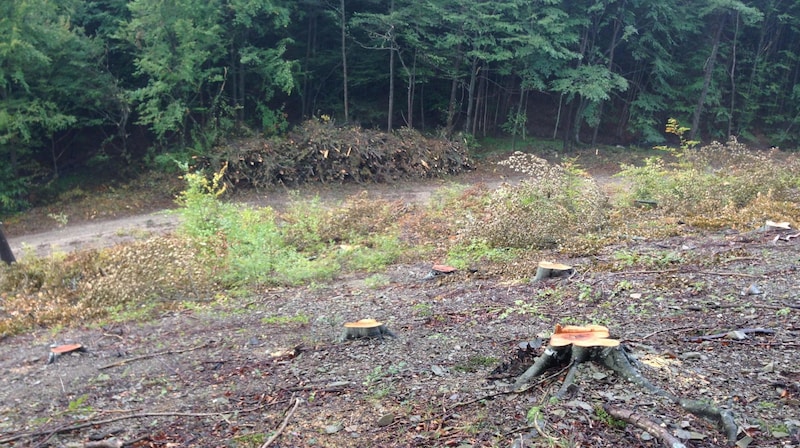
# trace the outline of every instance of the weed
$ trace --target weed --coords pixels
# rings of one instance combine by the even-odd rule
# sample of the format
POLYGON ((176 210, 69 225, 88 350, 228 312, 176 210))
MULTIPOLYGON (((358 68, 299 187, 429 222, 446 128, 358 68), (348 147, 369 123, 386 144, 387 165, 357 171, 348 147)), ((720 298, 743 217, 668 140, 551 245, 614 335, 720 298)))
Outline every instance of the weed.
POLYGON ((452 245, 448 251, 447 262, 455 268, 463 269, 480 262, 510 262, 519 254, 519 250, 492 247, 487 240, 475 238, 452 245))
POLYGON ((578 284, 579 292, 577 297, 579 301, 585 301, 592 300, 596 295, 592 286, 584 283, 578 284))
POLYGON ((383 366, 376 366, 371 372, 366 375, 362 384, 368 389, 374 398, 379 399, 384 398, 392 392, 392 377, 403 371, 408 365, 402 361, 389 367, 384 371, 383 366))
POLYGON ((454 370, 468 373, 472 373, 484 368, 490 367, 498 363, 498 358, 487 356, 474 355, 467 358, 464 362, 457 364, 453 367, 454 370))
MULTIPOLYGON (((764 216, 783 219, 796 216, 797 206, 785 201, 795 193, 800 165, 794 158, 779 163, 769 154, 751 150, 732 137, 726 144, 715 142, 689 151, 690 142, 683 142, 682 147, 672 151, 675 161, 668 164, 660 157, 648 159, 642 167, 623 166, 619 176, 625 178, 632 186, 624 200, 629 204, 643 200, 656 204, 661 214, 681 215, 689 223, 699 227, 716 228, 727 226, 752 226, 763 221, 764 216)), ((667 129, 680 134, 681 127, 671 121, 667 129)))
POLYGON ((309 316, 303 313, 292 316, 268 316, 261 319, 261 323, 269 325, 279 325, 298 324, 305 325, 309 323, 309 316))
POLYGON ((542 418, 542 412, 541 407, 537 406, 533 406, 526 412, 526 421, 531 424, 542 418))
POLYGON ((412 306, 415 316, 420 317, 428 317, 433 316, 433 308, 431 304, 425 303, 417 303, 412 306))
POLYGON ((527 302, 523 300, 516 300, 513 307, 509 307, 502 311, 498 318, 501 319, 505 319, 512 315, 512 314, 527 315, 534 318, 542 318, 543 316, 536 305, 527 302))
POLYGON ((492 248, 504 247, 525 249, 553 247, 563 242, 574 235, 598 230, 607 220, 605 210, 607 200, 592 178, 588 176, 571 160, 559 165, 553 165, 534 155, 516 152, 502 163, 530 177, 516 185, 504 185, 493 192, 479 219, 467 224, 465 231, 468 240, 475 239, 484 241, 492 248))
POLYGON ((595 418, 607 426, 613 428, 617 428, 622 429, 626 427, 626 422, 622 420, 616 418, 609 414, 602 407, 598 406, 595 409, 595 418))
POLYGON ((78 416, 86 416, 94 412, 94 409, 85 402, 88 400, 88 395, 84 394, 70 401, 66 410, 63 411, 63 414, 78 416))
POLYGON ((387 275, 383 274, 374 274, 364 279, 364 283, 366 287, 371 289, 375 289, 387 286, 390 284, 390 279, 387 275))
POLYGON ((61 212, 59 213, 49 213, 47 216, 55 221, 58 225, 58 227, 65 227, 69 220, 68 216, 65 213, 61 212))
POLYGON ((233 446, 237 447, 246 448, 254 448, 262 446, 266 439, 266 434, 262 433, 250 433, 246 434, 238 435, 233 438, 233 446))

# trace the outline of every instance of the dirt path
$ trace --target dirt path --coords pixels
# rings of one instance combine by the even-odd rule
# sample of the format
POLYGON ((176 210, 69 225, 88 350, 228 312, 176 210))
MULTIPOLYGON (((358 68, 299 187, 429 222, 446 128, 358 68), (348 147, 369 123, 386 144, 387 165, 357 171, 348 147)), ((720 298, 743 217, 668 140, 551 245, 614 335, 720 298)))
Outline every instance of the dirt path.
MULTIPOLYGON (((82 249, 109 247, 121 243, 144 238, 151 235, 169 232, 177 227, 180 218, 173 210, 163 209, 145 213, 98 221, 70 221, 64 226, 59 226, 43 232, 28 233, 21 229, 12 229, 19 235, 9 237, 10 246, 18 258, 28 251, 33 251, 39 257, 58 252, 69 252, 82 249)), ((417 181, 401 181, 389 184, 308 185, 301 190, 277 189, 266 192, 247 192, 233 197, 233 201, 260 206, 269 206, 279 210, 284 209, 294 197, 305 199, 319 197, 323 203, 332 204, 363 191, 380 198, 405 201, 411 203, 426 203, 435 191, 448 185, 461 184, 470 185, 483 183, 493 189, 506 181, 517 182, 522 177, 513 171, 485 167, 472 172, 448 178, 417 181)))
MULTIPOLYGON (((96 221, 88 220, 70 220, 65 226, 59 226, 53 221, 47 231, 28 232, 25 228, 6 228, 10 245, 16 256, 20 257, 31 251, 40 257, 59 252, 70 252, 82 249, 107 247, 172 231, 179 225, 179 216, 171 209, 149 209, 145 206, 146 212, 115 218, 108 218, 96 221)), ((406 180, 384 184, 352 184, 308 185, 299 190, 277 188, 266 192, 247 192, 233 197, 233 201, 260 206, 269 206, 279 210, 284 209, 294 197, 305 199, 319 197, 323 203, 332 204, 364 191, 379 198, 417 203, 426 203, 438 189, 451 185, 470 185, 483 184, 492 189, 505 182, 518 182, 524 177, 513 170, 490 163, 481 165, 474 171, 459 175, 440 179, 406 180)), ((619 165, 612 163, 596 163, 588 170, 601 187, 612 191, 620 181, 611 177, 619 165)), ((43 222, 37 222, 36 228, 47 227, 43 222)))

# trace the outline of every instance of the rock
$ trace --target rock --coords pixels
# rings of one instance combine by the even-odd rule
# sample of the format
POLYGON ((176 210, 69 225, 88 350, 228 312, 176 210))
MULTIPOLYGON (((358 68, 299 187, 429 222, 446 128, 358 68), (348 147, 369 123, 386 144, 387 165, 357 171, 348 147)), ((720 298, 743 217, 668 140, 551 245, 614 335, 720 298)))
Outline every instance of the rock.
POLYGON ((394 422, 395 417, 393 413, 389 413, 384 415, 377 421, 376 425, 379 427, 384 427, 390 425, 394 422))

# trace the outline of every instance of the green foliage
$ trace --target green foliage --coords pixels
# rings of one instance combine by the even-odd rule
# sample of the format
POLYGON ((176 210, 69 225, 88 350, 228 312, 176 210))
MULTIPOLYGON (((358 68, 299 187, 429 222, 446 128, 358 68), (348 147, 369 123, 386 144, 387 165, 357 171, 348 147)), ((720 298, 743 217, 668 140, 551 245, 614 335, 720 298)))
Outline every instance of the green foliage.
POLYGON ((541 407, 537 406, 532 406, 526 414, 526 421, 531 424, 542 418, 542 412, 541 407))
POLYGON ((487 240, 474 238, 467 241, 460 241, 450 246, 447 255, 447 263, 459 269, 464 269, 481 262, 507 262, 515 258, 518 253, 516 250, 507 248, 499 248, 491 246, 487 240))
POLYGON ((716 142, 691 150, 691 142, 683 142, 683 148, 673 152, 677 162, 667 163, 660 157, 649 158, 641 167, 623 165, 619 176, 631 184, 629 194, 622 197, 629 205, 635 201, 645 201, 656 204, 659 212, 691 219, 697 225, 716 227, 728 225, 744 225, 751 226, 766 219, 784 219, 793 212, 789 203, 781 203, 794 195, 800 164, 792 158, 779 162, 769 154, 751 150, 733 138, 724 145, 716 142))
POLYGON ((271 316, 265 317, 261 319, 261 322, 268 325, 279 325, 298 324, 305 325, 309 323, 309 316, 302 313, 291 316, 281 316, 283 315, 271 316))
POLYGON ((530 176, 516 185, 503 185, 493 193, 481 217, 468 225, 465 233, 468 238, 486 242, 490 247, 527 248, 542 248, 558 245, 573 235, 598 230, 606 221, 606 198, 592 178, 568 161, 562 165, 553 165, 534 155, 517 152, 501 163, 530 176))
POLYGON ((392 230, 395 224, 392 208, 386 202, 370 200, 365 196, 353 197, 340 207, 333 210, 323 210, 318 200, 307 203, 293 201, 286 213, 280 217, 272 208, 240 209, 219 199, 225 190, 224 168, 209 178, 197 173, 186 174, 187 188, 179 197, 183 219, 181 228, 183 233, 194 240, 206 255, 206 261, 218 280, 227 285, 240 286, 259 284, 286 284, 293 285, 308 282, 330 280, 341 268, 377 272, 398 259, 405 249, 392 230))

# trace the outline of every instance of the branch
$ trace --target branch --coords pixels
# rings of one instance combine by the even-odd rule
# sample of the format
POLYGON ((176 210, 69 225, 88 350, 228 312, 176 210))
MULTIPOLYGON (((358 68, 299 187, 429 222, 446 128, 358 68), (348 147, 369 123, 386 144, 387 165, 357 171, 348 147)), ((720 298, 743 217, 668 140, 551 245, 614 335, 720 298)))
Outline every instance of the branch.
POLYGON ((204 413, 157 412, 152 412, 138 413, 114 417, 102 420, 86 420, 82 423, 64 426, 52 430, 29 432, 3 438, 0 438, 0 444, 3 444, 29 437, 44 436, 50 437, 55 434, 68 432, 93 426, 106 424, 133 418, 166 417, 207 417, 228 414, 232 412, 247 413, 256 411, 264 408, 270 404, 265 404, 260 406, 243 410, 232 410, 220 412, 204 413))
POLYGON ((289 411, 285 417, 281 424, 271 437, 260 447, 262 448, 266 448, 276 440, 285 428, 287 425, 289 420, 292 416, 302 400, 300 398, 296 398, 293 407, 289 411))
POLYGON ((631 410, 624 409, 615 407, 604 403, 603 408, 610 416, 632 424, 646 431, 660 440, 668 448, 686 448, 686 445, 669 432, 666 428, 651 420, 631 410))
POLYGON ((117 366, 121 366, 131 362, 154 357, 165 355, 182 353, 196 350, 207 347, 211 344, 207 342, 201 345, 195 347, 179 350, 169 350, 161 352, 143 355, 123 360, 113 363, 105 365, 98 367, 98 370, 102 370, 117 366))

